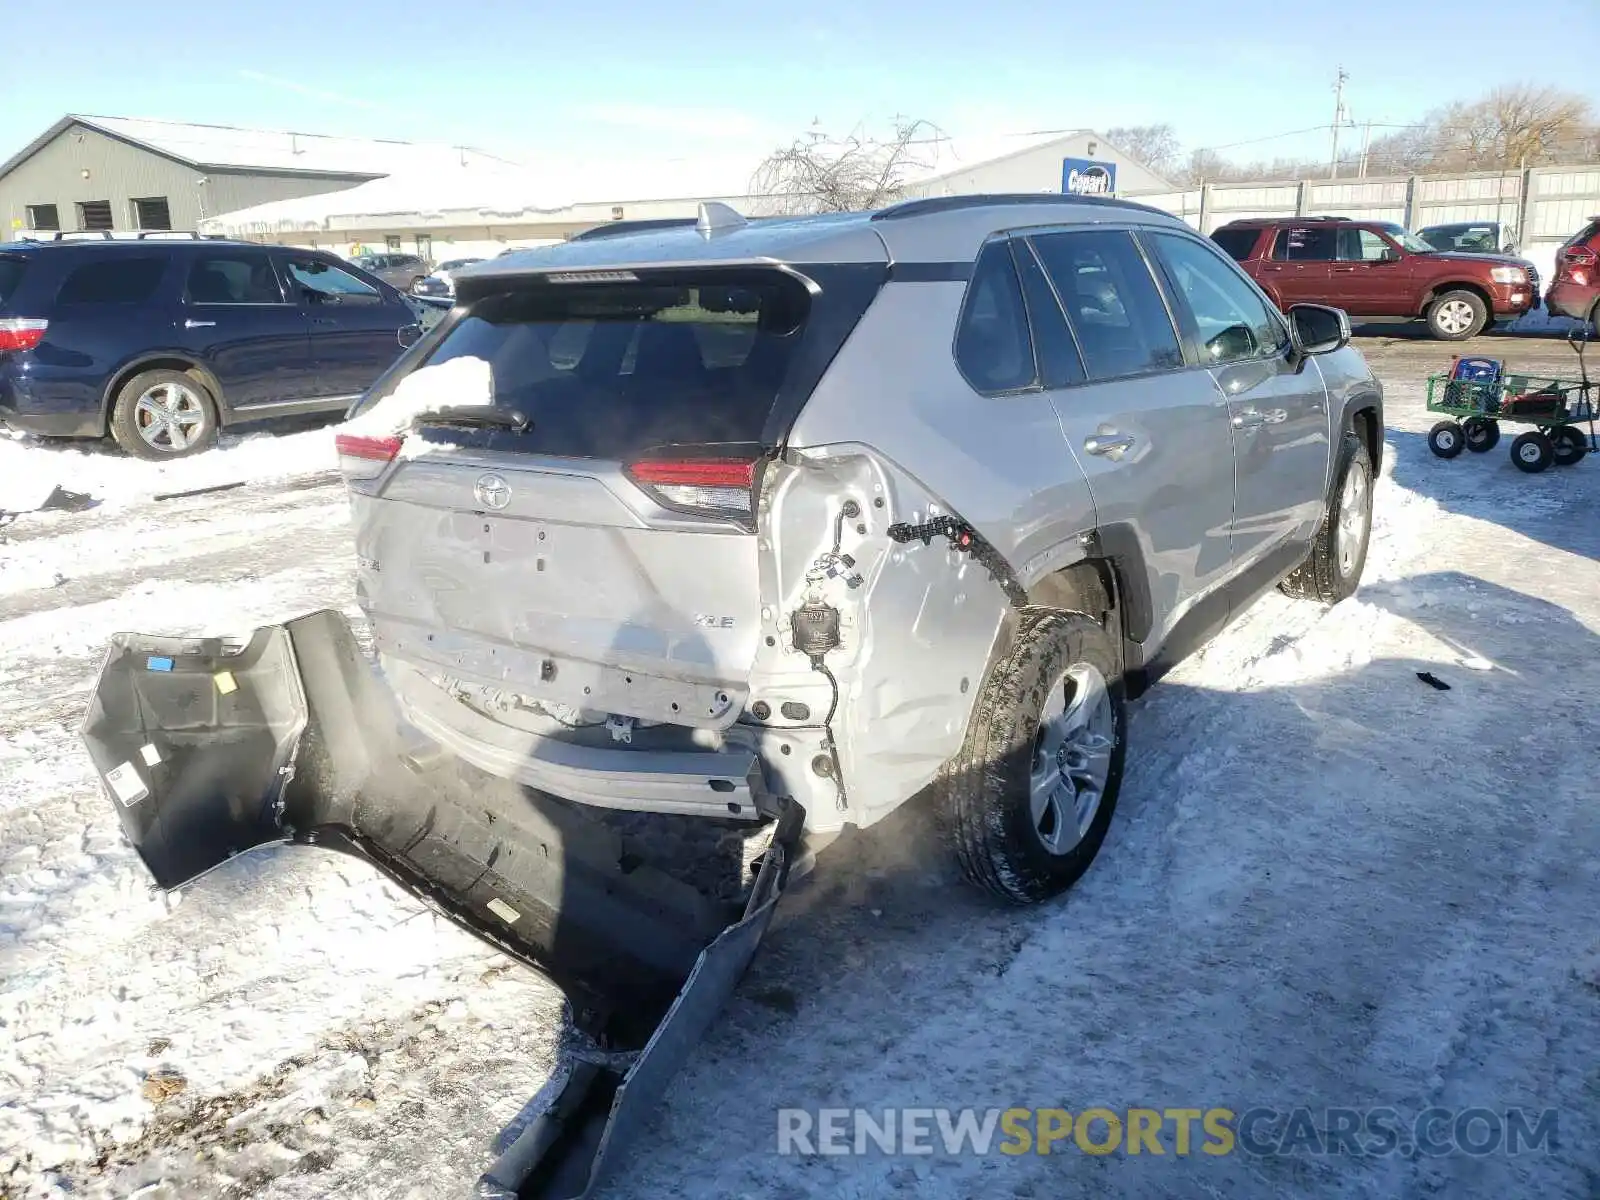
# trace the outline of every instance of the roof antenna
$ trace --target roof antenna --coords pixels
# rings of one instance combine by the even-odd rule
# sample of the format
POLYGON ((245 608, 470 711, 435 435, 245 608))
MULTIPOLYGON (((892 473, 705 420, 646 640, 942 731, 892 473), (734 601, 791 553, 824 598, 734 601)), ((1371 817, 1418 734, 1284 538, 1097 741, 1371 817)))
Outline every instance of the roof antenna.
POLYGON ((696 228, 701 235, 708 238, 718 233, 744 227, 749 223, 746 219, 729 205, 715 201, 708 201, 699 203, 699 211, 696 228))

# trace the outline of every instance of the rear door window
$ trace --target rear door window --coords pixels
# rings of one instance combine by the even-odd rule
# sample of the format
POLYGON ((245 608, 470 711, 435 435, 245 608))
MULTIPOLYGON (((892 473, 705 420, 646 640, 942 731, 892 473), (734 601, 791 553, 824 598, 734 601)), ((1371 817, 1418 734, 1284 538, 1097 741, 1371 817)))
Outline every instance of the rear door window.
MULTIPOLYGON (((645 449, 667 445, 760 444, 781 390, 806 352, 806 339, 818 313, 806 287, 792 277, 766 269, 644 273, 636 282, 595 283, 520 282, 510 291, 483 297, 443 339, 423 368, 470 356, 489 363, 495 405, 521 413, 532 425, 523 435, 447 429, 449 442, 562 456, 625 459, 645 449)), ((825 336, 842 341, 858 310, 843 329, 825 336)))
POLYGON ((1276 238, 1273 250, 1273 259, 1283 261, 1329 262, 1335 258, 1336 248, 1335 230, 1327 226, 1287 227, 1280 230, 1276 238))
POLYGON ((1031 239, 1063 305, 1091 380, 1104 380, 1182 367, 1184 363, 1176 330, 1145 259, 1129 234, 1118 230, 1050 233, 1031 239))
POLYGON ((1260 238, 1260 228, 1224 229, 1215 230, 1211 235, 1211 239, 1236 261, 1242 262, 1248 259, 1260 238))
POLYGON ((57 303, 64 305, 112 304, 139 304, 149 301, 154 295, 168 266, 169 258, 163 255, 134 256, 119 254, 85 262, 73 269, 66 277, 57 295, 57 303))

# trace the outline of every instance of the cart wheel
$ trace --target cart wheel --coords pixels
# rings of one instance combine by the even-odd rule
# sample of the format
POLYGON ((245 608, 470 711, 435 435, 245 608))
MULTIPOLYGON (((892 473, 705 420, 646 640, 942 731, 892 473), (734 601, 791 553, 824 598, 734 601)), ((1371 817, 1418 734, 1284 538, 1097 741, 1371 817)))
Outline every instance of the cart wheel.
POLYGON ((1463 450, 1465 443, 1465 436, 1462 426, 1454 421, 1444 421, 1435 425, 1430 431, 1428 437, 1429 448, 1438 457, 1448 459, 1458 456, 1463 450))
POLYGON ((1582 459, 1589 450, 1588 439, 1581 429, 1571 425, 1567 425, 1554 429, 1552 436, 1554 465, 1563 466, 1574 465, 1582 459))
POLYGON ((1483 418, 1471 418, 1464 423, 1463 431, 1466 448, 1474 452, 1483 453, 1493 449, 1501 439, 1498 422, 1483 418))
POLYGON ((1550 438, 1541 431, 1533 430, 1522 434, 1515 438, 1511 446, 1510 456, 1514 464, 1523 471, 1529 473, 1540 473, 1550 466, 1555 456, 1555 450, 1550 438))

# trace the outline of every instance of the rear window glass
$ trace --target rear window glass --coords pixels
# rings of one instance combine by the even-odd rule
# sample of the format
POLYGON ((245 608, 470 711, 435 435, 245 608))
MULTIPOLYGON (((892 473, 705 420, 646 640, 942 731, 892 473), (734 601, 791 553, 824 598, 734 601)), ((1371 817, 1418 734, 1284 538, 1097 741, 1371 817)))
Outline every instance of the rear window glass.
POLYGON ((809 315, 811 297, 799 282, 775 272, 747 272, 611 284, 537 284, 481 299, 429 357, 428 366, 472 356, 490 363, 496 406, 517 410, 531 422, 531 429, 516 440, 515 449, 563 456, 624 458, 650 446, 761 442, 766 422, 799 348, 809 315))
POLYGON ((1237 262, 1243 262, 1248 259, 1260 237, 1260 230, 1256 228, 1246 229, 1218 229, 1211 234, 1212 241, 1237 262))
POLYGON ((0 304, 7 302, 19 289, 27 264, 24 259, 0 257, 0 304))
POLYGON ((1563 250, 1573 246, 1586 245, 1600 233, 1600 221, 1593 221, 1582 228, 1559 248, 1563 250))
POLYGON ((57 303, 65 304, 135 304, 147 301, 153 296, 167 267, 168 260, 165 256, 127 257, 120 255, 78 265, 67 277, 57 295, 57 303))

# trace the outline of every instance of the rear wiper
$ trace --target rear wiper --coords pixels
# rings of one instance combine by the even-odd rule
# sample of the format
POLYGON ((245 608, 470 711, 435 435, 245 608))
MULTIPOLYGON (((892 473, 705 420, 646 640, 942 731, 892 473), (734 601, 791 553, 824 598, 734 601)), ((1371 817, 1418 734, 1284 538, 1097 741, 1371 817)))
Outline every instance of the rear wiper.
POLYGON ((418 414, 412 421, 412 428, 417 429, 425 426, 438 427, 506 429, 519 434, 527 432, 532 424, 522 413, 490 405, 472 405, 448 407, 418 414))

